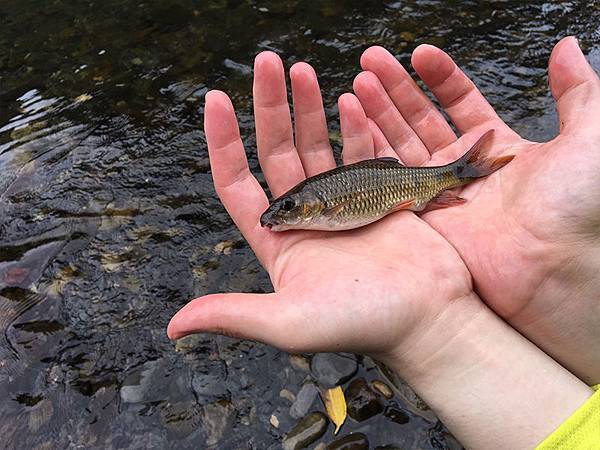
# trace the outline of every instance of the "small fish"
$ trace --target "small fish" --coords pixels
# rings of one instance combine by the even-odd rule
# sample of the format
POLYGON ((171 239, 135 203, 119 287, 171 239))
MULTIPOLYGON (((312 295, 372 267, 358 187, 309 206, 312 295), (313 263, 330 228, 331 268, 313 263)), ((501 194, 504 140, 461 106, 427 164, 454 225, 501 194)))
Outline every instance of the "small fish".
POLYGON ((430 209, 448 207, 465 203, 464 199, 446 191, 469 183, 478 178, 487 176, 510 162, 514 156, 489 157, 482 149, 493 135, 494 130, 488 130, 461 158, 445 166, 429 167, 406 167, 394 158, 377 158, 339 167, 306 179, 272 202, 260 219, 261 225, 275 231, 282 231, 295 229, 336 231, 354 229, 374 222, 395 211, 402 210, 423 211, 428 205, 430 209))

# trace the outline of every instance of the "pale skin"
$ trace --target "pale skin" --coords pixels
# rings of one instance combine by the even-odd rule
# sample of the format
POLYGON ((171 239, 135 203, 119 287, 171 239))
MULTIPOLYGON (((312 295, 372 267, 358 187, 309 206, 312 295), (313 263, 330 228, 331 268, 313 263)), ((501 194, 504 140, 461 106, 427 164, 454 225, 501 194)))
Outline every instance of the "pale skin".
POLYGON ((377 153, 395 154, 414 165, 431 164, 462 153, 485 131, 493 127, 496 131, 490 154, 516 154, 516 158, 497 175, 465 188, 460 194, 468 200, 467 204, 426 214, 423 218, 456 248, 473 276, 476 291, 493 310, 558 361, 589 384, 600 383, 600 196, 600 81, 578 47, 575 37, 562 40, 554 49, 549 64, 549 84, 557 105, 560 123, 560 135, 548 143, 530 142, 520 137, 503 122, 475 86, 443 51, 428 45, 419 46, 412 55, 412 63, 421 78, 434 94, 462 135, 459 140, 443 117, 395 58, 381 47, 373 47, 364 52, 360 61, 364 71, 355 78, 354 89, 372 123, 377 153))
MULTIPOLYGON (((387 363, 413 386, 465 446, 481 448, 531 448, 547 436, 591 395, 591 389, 499 319, 474 293, 470 274, 457 251, 437 231, 411 212, 400 212, 362 229, 338 233, 299 231, 276 233, 260 226, 259 218, 269 201, 254 176, 250 173, 231 101, 223 92, 213 91, 206 95, 205 128, 215 187, 222 202, 268 272, 276 292, 269 294, 214 294, 194 300, 177 313, 169 325, 168 334, 173 340, 195 332, 216 332, 264 342, 291 352, 346 351, 366 353, 387 363)), ((255 58, 254 100, 258 153, 262 170, 275 197, 306 177, 334 167, 317 79, 311 67, 301 62, 290 69, 296 119, 294 136, 286 94, 283 64, 275 54, 266 51, 255 58)), ((339 101, 344 148, 343 154, 345 163, 375 156, 377 141, 372 138, 372 128, 357 98, 347 93, 339 101)))

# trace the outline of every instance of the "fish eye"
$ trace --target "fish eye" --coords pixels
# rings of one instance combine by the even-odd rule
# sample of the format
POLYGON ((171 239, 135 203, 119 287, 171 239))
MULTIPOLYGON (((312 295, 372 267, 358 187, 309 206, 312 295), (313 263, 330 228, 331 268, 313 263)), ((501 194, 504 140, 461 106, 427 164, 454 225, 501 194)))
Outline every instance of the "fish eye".
POLYGON ((281 205, 281 209, 285 211, 291 211, 293 208, 295 204, 294 201, 288 198, 283 201, 281 205))

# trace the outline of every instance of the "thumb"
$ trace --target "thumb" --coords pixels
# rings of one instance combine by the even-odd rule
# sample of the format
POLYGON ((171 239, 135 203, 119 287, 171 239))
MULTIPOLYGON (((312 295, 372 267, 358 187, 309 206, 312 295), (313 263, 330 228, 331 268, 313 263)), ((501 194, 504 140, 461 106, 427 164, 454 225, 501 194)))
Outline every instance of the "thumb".
POLYGON ((600 111, 600 82, 594 70, 587 61, 581 50, 575 37, 571 36, 561 40, 554 48, 549 63, 549 82, 552 93, 557 103, 561 132, 569 133, 582 127, 593 129, 597 126, 595 118, 600 111))
POLYGON ((206 332, 259 341, 281 348, 294 350, 294 333, 290 333, 290 321, 288 311, 289 302, 283 301, 281 294, 254 294, 233 293, 229 294, 215 294, 202 297, 191 301, 175 314, 168 325, 167 332, 169 338, 175 340, 194 333, 206 332))

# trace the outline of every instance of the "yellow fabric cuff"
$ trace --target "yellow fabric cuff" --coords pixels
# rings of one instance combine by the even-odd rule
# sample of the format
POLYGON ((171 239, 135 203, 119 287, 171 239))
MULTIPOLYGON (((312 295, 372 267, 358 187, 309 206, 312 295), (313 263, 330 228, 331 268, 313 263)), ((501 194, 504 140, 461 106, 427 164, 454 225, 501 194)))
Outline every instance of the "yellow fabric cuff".
POLYGON ((596 392, 576 411, 536 448, 536 450, 577 450, 600 449, 600 384, 592 387, 596 392))

